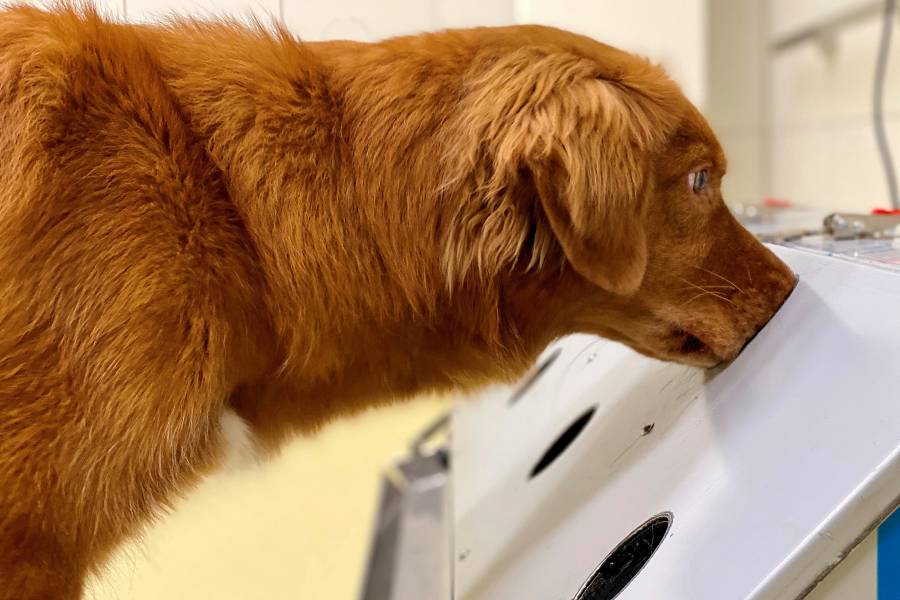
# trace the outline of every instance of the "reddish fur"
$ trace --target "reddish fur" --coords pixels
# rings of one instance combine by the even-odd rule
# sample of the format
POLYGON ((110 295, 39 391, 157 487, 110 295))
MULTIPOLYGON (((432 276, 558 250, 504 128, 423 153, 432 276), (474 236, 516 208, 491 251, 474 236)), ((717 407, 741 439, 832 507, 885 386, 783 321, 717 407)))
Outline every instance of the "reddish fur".
POLYGON ((659 358, 709 365, 732 357, 782 302, 794 282, 788 270, 730 218, 718 192, 725 159, 704 120, 662 72, 638 58, 566 32, 538 27, 469 30, 397 39, 370 46, 345 42, 303 44, 286 35, 224 23, 179 22, 160 29, 108 23, 88 9, 59 8, 53 14, 22 7, 0 13, 0 465, 0 599, 77 599, 86 573, 99 566, 111 549, 216 462, 220 451, 219 417, 228 406, 236 410, 269 448, 295 430, 313 430, 334 417, 420 391, 469 387, 518 375, 551 339, 577 330, 606 335, 659 358), (714 175, 709 190, 695 197, 686 184, 687 174, 705 163, 714 175))

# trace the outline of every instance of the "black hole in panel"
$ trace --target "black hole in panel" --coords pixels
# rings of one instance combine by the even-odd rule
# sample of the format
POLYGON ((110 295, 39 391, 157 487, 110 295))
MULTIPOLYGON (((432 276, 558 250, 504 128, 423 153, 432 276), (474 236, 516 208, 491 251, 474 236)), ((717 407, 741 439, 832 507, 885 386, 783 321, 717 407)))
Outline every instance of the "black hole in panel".
POLYGON ((592 407, 584 413, 565 430, 553 443, 546 451, 531 471, 529 478, 534 478, 557 460, 560 455, 571 445, 584 429, 595 413, 596 407, 592 407))
POLYGON ((561 354, 562 348, 558 348, 548 356, 539 364, 530 370, 523 382, 512 395, 508 402, 510 405, 514 404, 524 396, 550 367, 551 367, 561 354))
POLYGON ((636 577, 652 556, 664 539, 671 526, 673 518, 672 513, 663 513, 654 517, 630 534, 603 562, 592 575, 573 600, 613 600, 636 577))

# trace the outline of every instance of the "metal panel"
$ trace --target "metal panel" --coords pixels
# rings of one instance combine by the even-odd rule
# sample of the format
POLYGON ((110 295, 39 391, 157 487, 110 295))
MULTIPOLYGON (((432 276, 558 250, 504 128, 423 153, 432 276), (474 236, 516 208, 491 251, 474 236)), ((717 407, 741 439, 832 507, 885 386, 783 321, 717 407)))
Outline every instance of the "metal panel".
POLYGON ((446 451, 441 450, 429 455, 414 454, 396 465, 385 474, 370 555, 361 593, 361 600, 450 600, 452 584, 450 573, 451 563, 451 534, 448 515, 448 465, 446 451))

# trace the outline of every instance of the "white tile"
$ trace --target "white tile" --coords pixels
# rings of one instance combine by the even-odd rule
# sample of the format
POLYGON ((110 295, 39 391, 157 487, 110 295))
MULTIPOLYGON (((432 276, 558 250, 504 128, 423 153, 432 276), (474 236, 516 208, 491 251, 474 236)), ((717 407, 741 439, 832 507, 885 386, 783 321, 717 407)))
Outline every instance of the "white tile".
MULTIPOLYGON (((855 118, 867 118, 871 114, 875 64, 880 30, 877 19, 845 30, 838 36, 836 52, 829 58, 815 43, 799 46, 772 57, 772 102, 774 122, 780 126, 799 126, 844 124, 855 118)), ((884 103, 889 112, 900 116, 900 44, 894 43, 890 57, 884 103)))
POLYGON ((769 194, 787 199, 798 205, 818 207, 824 206, 835 207, 837 203, 837 196, 834 191, 834 153, 827 136, 819 132, 799 136, 785 136, 774 139, 771 148, 772 188, 769 194))
MULTIPOLYGON (((888 203, 887 186, 871 127, 867 121, 861 120, 855 123, 838 127, 779 133, 772 140, 771 166, 772 170, 772 188, 770 194, 791 199, 798 204, 824 208, 866 212, 876 207, 886 207, 888 203)), ((895 166, 900 169, 900 121, 895 119, 890 123, 889 130, 895 166)))

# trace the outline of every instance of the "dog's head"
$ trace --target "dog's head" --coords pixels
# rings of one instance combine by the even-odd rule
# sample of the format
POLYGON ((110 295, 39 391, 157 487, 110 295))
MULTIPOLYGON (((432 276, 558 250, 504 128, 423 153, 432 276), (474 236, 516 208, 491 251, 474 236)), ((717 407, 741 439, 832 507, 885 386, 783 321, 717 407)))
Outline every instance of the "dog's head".
POLYGON ((460 111, 459 138, 453 142, 457 179, 468 179, 469 197, 461 205, 445 245, 444 264, 451 281, 472 273, 519 272, 504 285, 516 287, 510 302, 519 330, 539 328, 558 334, 583 330, 619 340, 648 355, 707 367, 734 357, 752 335, 766 323, 792 290, 796 279, 787 267, 734 220, 719 191, 726 167, 722 149, 705 120, 662 71, 643 60, 579 36, 544 28, 527 28, 509 34, 523 45, 500 53, 487 52, 468 80, 460 111))

